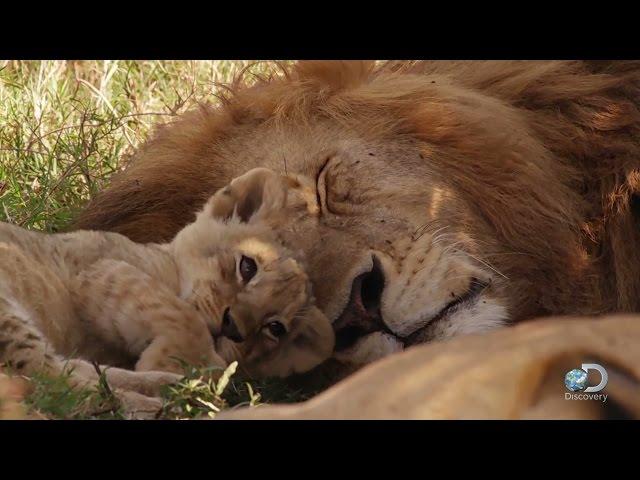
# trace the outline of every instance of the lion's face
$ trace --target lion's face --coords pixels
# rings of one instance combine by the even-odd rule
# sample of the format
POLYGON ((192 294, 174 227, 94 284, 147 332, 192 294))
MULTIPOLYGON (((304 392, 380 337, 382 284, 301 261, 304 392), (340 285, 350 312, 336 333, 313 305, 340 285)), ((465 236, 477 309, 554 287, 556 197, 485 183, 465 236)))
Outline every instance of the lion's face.
POLYGON ((335 261, 341 268, 331 274, 349 279, 326 297, 338 300, 329 308, 337 334, 337 351, 340 358, 362 355, 363 347, 374 355, 381 355, 415 343, 444 338, 458 334, 481 331, 501 325, 507 318, 506 285, 502 274, 488 263, 480 252, 498 252, 499 248, 482 218, 463 200, 455 187, 426 162, 417 162, 421 154, 415 146, 400 143, 381 146, 352 143, 346 150, 338 151, 321 165, 317 178, 320 223, 329 226, 349 224, 349 237, 344 239, 354 249, 335 261))

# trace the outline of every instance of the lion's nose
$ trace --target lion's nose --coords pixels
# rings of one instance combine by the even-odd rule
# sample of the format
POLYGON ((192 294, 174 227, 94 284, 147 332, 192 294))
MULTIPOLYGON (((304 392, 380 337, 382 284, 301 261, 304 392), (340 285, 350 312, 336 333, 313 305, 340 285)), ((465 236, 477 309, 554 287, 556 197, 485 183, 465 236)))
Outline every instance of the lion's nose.
POLYGON ((230 312, 230 308, 228 306, 224 312, 223 316, 222 327, 221 331, 222 335, 237 343, 242 342, 244 339, 240 333, 237 326, 235 321, 232 316, 230 312))
POLYGON ((336 350, 340 351, 351 346, 362 336, 375 331, 388 331, 388 327, 384 324, 380 307, 385 280, 382 268, 378 259, 373 255, 373 265, 371 270, 356 277, 353 281, 349 303, 338 319, 333 324, 336 335, 336 350))
POLYGON ((372 259, 373 261, 372 270, 364 275, 361 285, 361 289, 360 291, 363 305, 367 313, 371 318, 375 318, 382 321, 382 317, 380 307, 382 294, 385 282, 384 275, 380 262, 376 256, 374 255, 372 259))

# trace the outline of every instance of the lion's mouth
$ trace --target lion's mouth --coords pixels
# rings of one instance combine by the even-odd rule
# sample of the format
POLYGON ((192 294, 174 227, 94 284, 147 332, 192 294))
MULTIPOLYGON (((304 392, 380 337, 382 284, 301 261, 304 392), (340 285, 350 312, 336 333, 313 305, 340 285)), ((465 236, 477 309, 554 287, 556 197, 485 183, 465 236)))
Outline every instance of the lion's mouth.
POLYGON ((471 278, 467 291, 461 295, 458 296, 446 305, 422 327, 405 337, 401 338, 406 347, 410 346, 416 343, 420 343, 426 328, 432 328, 435 323, 447 318, 454 312, 474 303, 483 292, 489 287, 490 283, 475 278, 471 278))
POLYGON ((394 334, 384 322, 380 307, 380 302, 385 283, 384 273, 378 260, 374 255, 372 270, 356 277, 353 282, 349 301, 344 310, 333 325, 336 337, 336 352, 344 351, 351 347, 361 338, 374 332, 381 331, 392 335, 400 340, 407 346, 420 342, 427 327, 433 327, 434 323, 446 319, 453 313, 464 307, 473 303, 484 291, 490 283, 471 277, 467 291, 456 297, 431 318, 427 320, 424 326, 404 337, 394 334))

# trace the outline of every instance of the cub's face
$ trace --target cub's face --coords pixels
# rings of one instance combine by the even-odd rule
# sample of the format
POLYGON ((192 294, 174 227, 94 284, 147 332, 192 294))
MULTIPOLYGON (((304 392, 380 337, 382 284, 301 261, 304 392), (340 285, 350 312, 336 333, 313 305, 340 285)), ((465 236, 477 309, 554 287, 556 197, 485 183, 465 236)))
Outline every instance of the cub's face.
POLYGON ((310 282, 301 263, 280 241, 274 226, 279 215, 286 214, 287 185, 280 176, 266 169, 255 169, 239 178, 213 196, 198 215, 196 221, 183 229, 171 244, 180 274, 181 296, 189 301, 202 315, 215 339, 217 352, 228 362, 238 359, 241 369, 253 376, 284 376, 309 370, 329 357, 334 348, 334 334, 330 322, 315 305, 310 282))

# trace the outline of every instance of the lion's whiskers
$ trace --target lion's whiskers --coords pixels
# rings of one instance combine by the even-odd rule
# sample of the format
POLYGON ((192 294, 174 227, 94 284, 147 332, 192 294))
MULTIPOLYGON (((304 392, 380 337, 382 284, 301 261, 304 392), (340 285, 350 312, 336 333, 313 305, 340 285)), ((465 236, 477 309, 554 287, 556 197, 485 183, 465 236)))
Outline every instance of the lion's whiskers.
MULTIPOLYGON (((480 263, 502 277, 508 280, 509 278, 487 260, 484 260, 476 256, 461 248, 456 248, 462 245, 467 245, 475 242, 475 240, 461 239, 445 246, 440 253, 440 257, 450 255, 454 250, 456 254, 467 256, 480 263)), ((453 234, 445 233, 440 233, 448 227, 446 226, 439 228, 432 233, 432 239, 428 248, 425 253, 429 252, 433 247, 438 246, 453 234)), ((507 252, 503 253, 499 253, 489 254, 485 256, 494 256, 512 254, 519 254, 526 255, 525 253, 515 252, 507 252)), ((416 271, 419 272, 425 268, 425 266, 416 271)), ((451 279, 463 278, 461 277, 452 277, 451 279)), ((487 242, 479 242, 483 244, 487 242)))
POLYGON ((459 250, 459 251, 477 261, 493 271, 504 278, 508 280, 509 280, 509 278, 488 262, 481 259, 469 253, 462 250, 459 250))
POLYGON ((415 230, 412 235, 412 241, 416 241, 424 235, 428 229, 436 220, 431 220, 422 225, 415 230))

